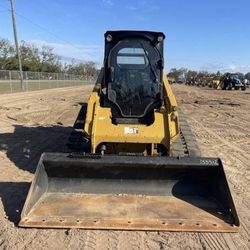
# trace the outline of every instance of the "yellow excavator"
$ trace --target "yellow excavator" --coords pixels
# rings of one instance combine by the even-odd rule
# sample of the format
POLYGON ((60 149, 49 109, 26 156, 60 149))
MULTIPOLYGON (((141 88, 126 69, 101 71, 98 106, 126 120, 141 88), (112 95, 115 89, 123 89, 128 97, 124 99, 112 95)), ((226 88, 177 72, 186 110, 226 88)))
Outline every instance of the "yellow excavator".
POLYGON ((104 64, 88 102, 82 106, 69 139, 68 145, 70 149, 68 153, 43 153, 41 157, 23 209, 19 227, 108 229, 148 230, 223 232, 238 232, 240 224, 223 168, 221 159, 200 157, 200 152, 195 139, 184 115, 178 111, 176 101, 163 69, 164 68, 163 51, 164 34, 160 32, 138 31, 106 31, 105 36, 105 47, 104 64))

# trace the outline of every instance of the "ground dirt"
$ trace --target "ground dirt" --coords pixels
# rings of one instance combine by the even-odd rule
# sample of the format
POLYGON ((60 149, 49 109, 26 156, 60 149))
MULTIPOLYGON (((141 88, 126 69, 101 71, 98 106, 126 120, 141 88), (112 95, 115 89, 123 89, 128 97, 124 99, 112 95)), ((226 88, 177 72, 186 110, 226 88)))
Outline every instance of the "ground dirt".
POLYGON ((250 167, 249 163, 250 157, 250 89, 246 91, 224 91, 177 85, 172 85, 179 105, 186 114, 190 125, 198 141, 203 156, 214 156, 222 158, 233 196, 237 207, 241 222, 241 232, 236 234, 204 233, 187 233, 101 230, 57 229, 24 229, 17 226, 25 199, 41 153, 45 151, 64 151, 67 138, 82 103, 86 101, 93 86, 73 87, 30 92, 0 95, 0 249, 149 249, 250 249, 250 167))

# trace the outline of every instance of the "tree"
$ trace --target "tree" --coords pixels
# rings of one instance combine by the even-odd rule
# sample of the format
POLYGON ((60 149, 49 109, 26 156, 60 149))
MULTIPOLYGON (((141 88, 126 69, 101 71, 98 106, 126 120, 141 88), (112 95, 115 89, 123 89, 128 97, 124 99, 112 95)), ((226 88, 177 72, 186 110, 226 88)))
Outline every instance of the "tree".
POLYGON ((1 39, 0 42, 0 58, 5 58, 9 57, 14 56, 15 53, 14 48, 10 43, 10 41, 6 39, 1 39))
POLYGON ((198 72, 197 71, 189 70, 188 70, 186 74, 186 80, 189 81, 192 79, 196 78, 198 74, 198 72))
MULTIPOLYGON (((60 57, 54 53, 52 48, 45 46, 40 50, 39 48, 32 44, 22 41, 20 47, 20 52, 22 61, 23 71, 32 71, 55 72, 62 72, 62 66, 60 62, 60 57)), ((9 70, 18 70, 18 64, 15 50, 13 45, 6 39, 0 39, 0 69, 9 70)))
POLYGON ((61 72, 62 68, 62 66, 60 62, 60 57, 57 55, 53 53, 53 48, 52 48, 48 46, 44 46, 42 47, 41 56, 41 70, 39 71, 46 72, 61 72))
POLYGON ((210 75, 210 73, 206 71, 200 71, 197 76, 200 78, 207 77, 211 76, 210 75))
POLYGON ((79 75, 83 75, 89 77, 97 77, 98 73, 98 71, 96 67, 96 63, 92 61, 88 61, 84 63, 82 63, 74 64, 74 61, 71 65, 67 65, 66 68, 66 72, 72 74, 79 75))
MULTIPOLYGON (((76 64, 74 61, 70 64, 66 65, 63 67, 59 56, 54 53, 52 48, 48 46, 44 46, 40 49, 34 45, 26 42, 22 40, 20 48, 23 70, 26 71, 51 72, 61 72, 63 71, 67 73, 79 75, 83 75, 89 77, 97 77, 99 71, 98 71, 96 67, 96 63, 92 61, 88 61, 81 63, 76 64)), ((18 63, 14 47, 7 39, 0 39, 0 69, 5 70, 18 70, 18 63)))
POLYGON ((22 66, 24 71, 41 71, 41 65, 39 53, 39 49, 33 45, 29 44, 24 41, 21 42, 20 51, 22 62, 22 66))
MULTIPOLYGON (((55 72, 61 72, 62 67, 59 56, 53 53, 53 48, 48 47, 44 45, 41 50, 34 45, 28 43, 22 40, 20 47, 20 52, 22 61, 23 71, 32 71, 55 72)), ((7 70, 18 70, 18 64, 14 47, 7 39, 0 39, 0 69, 7 70)))
POLYGON ((217 71, 216 76, 216 77, 220 78, 222 75, 223 74, 219 71, 217 71))
POLYGON ((0 69, 14 69, 18 67, 18 65, 16 61, 15 49, 14 48, 11 44, 9 40, 5 39, 1 39, 0 42, 0 69))
POLYGON ((186 78, 186 75, 188 71, 186 68, 179 68, 181 69, 172 68, 168 74, 169 79, 170 78, 174 78, 176 82, 177 80, 178 82, 178 79, 182 78, 186 78))
POLYGON ((249 80, 250 82, 250 72, 249 72, 245 74, 245 78, 249 80))
POLYGON ((170 68, 170 72, 166 75, 170 78, 177 79, 177 74, 178 76, 177 69, 176 68, 172 68, 171 70, 170 68))

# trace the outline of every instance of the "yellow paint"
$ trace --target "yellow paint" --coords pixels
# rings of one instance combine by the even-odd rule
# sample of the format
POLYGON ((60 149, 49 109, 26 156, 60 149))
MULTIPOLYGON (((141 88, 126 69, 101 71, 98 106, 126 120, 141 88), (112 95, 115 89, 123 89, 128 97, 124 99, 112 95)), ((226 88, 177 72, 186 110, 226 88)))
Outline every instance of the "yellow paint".
POLYGON ((110 108, 100 106, 100 90, 92 92, 88 102, 87 112, 84 130, 91 140, 91 148, 92 154, 96 152, 98 145, 105 143, 108 147, 109 143, 113 147, 123 144, 126 149, 132 152, 137 152, 135 145, 144 145, 151 144, 151 153, 155 152, 153 149, 155 144, 163 144, 169 151, 171 143, 179 136, 179 126, 176 100, 166 77, 164 75, 163 84, 163 88, 164 104, 159 110, 155 110, 155 118, 153 124, 148 126, 143 124, 117 124, 119 125, 112 124, 111 118, 112 114, 110 108))

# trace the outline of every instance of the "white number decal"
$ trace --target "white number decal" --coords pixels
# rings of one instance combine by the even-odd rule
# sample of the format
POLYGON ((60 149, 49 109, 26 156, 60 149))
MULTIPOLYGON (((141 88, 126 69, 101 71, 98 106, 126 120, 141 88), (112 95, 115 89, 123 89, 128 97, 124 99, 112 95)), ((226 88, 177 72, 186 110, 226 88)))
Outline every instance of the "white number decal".
POLYGON ((138 134, 139 133, 139 129, 134 127, 125 127, 124 130, 124 134, 138 134))
POLYGON ((206 159, 201 159, 200 162, 202 165, 218 165, 218 163, 217 159, 208 159, 210 160, 206 159))

